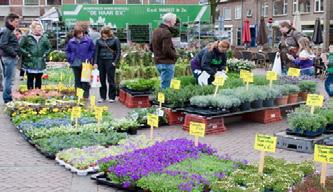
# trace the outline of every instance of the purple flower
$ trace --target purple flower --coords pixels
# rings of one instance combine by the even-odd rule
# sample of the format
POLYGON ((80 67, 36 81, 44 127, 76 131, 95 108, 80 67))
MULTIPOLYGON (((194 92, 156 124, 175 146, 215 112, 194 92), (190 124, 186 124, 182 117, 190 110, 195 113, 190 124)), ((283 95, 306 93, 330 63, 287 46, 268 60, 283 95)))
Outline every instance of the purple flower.
POLYGON ((124 189, 125 188, 129 188, 131 185, 132 184, 128 181, 125 181, 123 184, 124 189))
POLYGON ((181 183, 178 187, 178 188, 180 191, 184 191, 191 192, 193 187, 193 185, 191 183, 187 182, 183 183, 181 183))

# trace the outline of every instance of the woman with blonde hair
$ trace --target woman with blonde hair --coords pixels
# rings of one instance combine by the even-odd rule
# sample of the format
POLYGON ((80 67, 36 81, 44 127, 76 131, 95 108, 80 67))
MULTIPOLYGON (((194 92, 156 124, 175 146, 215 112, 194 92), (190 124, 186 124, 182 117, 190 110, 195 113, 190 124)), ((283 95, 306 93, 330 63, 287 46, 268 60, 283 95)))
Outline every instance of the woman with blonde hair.
POLYGON ((191 66, 193 74, 196 79, 198 84, 200 85, 204 85, 211 84, 214 80, 215 75, 221 75, 226 77, 225 73, 227 57, 226 52, 229 49, 230 45, 228 41, 227 40, 223 40, 221 41, 216 41, 207 45, 207 46, 198 53, 197 54, 191 61, 191 66))
POLYGON ((115 74, 116 66, 119 62, 121 53, 121 47, 119 39, 113 35, 112 31, 110 27, 103 27, 101 31, 101 38, 96 41, 96 47, 94 61, 95 64, 94 67, 99 69, 100 73, 100 80, 101 84, 100 91, 100 98, 98 102, 103 102, 106 100, 107 92, 108 91, 108 101, 111 103, 115 101, 116 93, 115 78, 115 74), (107 91, 106 78, 108 80, 109 88, 107 91))

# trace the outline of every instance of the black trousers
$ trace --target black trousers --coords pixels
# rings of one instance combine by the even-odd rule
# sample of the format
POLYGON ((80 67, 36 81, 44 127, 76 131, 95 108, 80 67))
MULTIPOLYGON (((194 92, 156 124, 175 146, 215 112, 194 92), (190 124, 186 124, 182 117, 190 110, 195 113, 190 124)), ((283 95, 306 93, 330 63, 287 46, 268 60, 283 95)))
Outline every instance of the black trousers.
POLYGON ((89 94, 90 84, 87 82, 81 82, 81 79, 82 67, 72 67, 72 68, 74 75, 75 85, 75 89, 79 88, 83 89, 84 92, 83 97, 85 98, 89 98, 89 94))
POLYGON ((99 59, 98 64, 98 68, 100 72, 100 80, 101 84, 100 91, 100 97, 105 100, 106 98, 107 92, 107 88, 106 79, 107 79, 109 86, 108 95, 109 99, 113 99, 114 100, 116 96, 115 76, 115 66, 112 65, 113 60, 107 60, 99 59))
POLYGON ((25 71, 26 70, 20 69, 20 77, 24 77, 25 71))
POLYGON ((42 77, 43 73, 28 73, 27 71, 27 88, 30 89, 41 89, 42 83, 42 77), (34 82, 35 80, 35 84, 34 82))

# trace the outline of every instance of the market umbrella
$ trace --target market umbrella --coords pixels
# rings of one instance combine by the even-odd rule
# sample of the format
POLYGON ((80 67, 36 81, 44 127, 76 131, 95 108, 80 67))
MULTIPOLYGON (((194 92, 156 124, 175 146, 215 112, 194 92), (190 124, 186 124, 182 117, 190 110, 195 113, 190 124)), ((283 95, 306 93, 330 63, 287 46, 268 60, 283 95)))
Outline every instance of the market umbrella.
POLYGON ((315 45, 319 45, 319 44, 323 43, 322 29, 321 26, 320 20, 318 17, 315 22, 314 31, 312 38, 312 40, 315 45))
POLYGON ((257 39, 257 44, 259 45, 263 45, 267 43, 268 42, 266 30, 266 25, 264 19, 264 17, 262 17, 260 18, 259 27, 257 39))
POLYGON ((243 44, 247 44, 251 42, 250 26, 249 21, 247 18, 243 23, 242 36, 242 40, 243 44))
POLYGON ((300 32, 302 31, 301 26, 301 20, 299 11, 298 11, 296 12, 295 12, 293 20, 293 26, 296 30, 296 31, 300 32))

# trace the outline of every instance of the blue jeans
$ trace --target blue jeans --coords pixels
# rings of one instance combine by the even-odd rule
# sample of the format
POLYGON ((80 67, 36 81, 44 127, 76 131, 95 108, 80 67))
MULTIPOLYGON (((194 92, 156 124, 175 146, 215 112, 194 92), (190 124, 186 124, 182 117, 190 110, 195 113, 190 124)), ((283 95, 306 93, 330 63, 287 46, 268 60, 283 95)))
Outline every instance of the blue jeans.
POLYGON ((174 76, 174 72, 175 66, 174 64, 157 64, 157 69, 160 75, 161 83, 161 88, 164 89, 169 88, 170 86, 171 80, 172 80, 174 76))
POLYGON ((3 95, 3 99, 5 103, 12 101, 12 94, 11 96, 13 80, 15 74, 15 70, 17 62, 17 60, 16 58, 6 57, 2 57, 2 61, 4 66, 3 74, 4 72, 4 86, 3 95))
POLYGON ((312 68, 301 69, 301 75, 313 76, 314 74, 314 67, 310 67, 312 68))
POLYGON ((329 96, 332 97, 333 97, 333 74, 329 74, 325 82, 325 89, 329 96))

